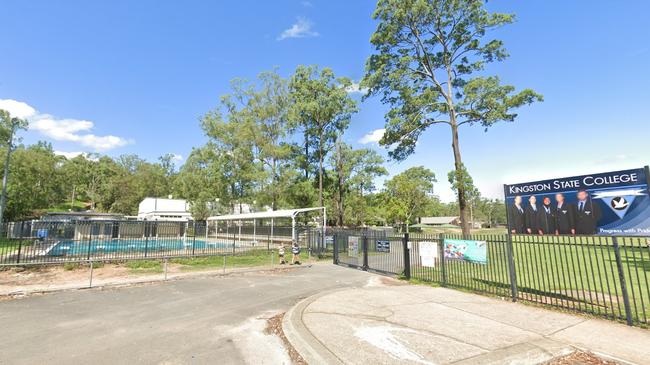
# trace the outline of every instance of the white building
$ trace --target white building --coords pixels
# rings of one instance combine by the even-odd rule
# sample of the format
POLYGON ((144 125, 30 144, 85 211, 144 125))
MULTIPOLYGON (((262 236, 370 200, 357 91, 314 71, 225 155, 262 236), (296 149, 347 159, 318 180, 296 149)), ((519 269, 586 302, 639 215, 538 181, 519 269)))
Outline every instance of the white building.
POLYGON ((186 200, 180 199, 173 199, 155 198, 147 197, 139 204, 137 220, 156 221, 188 221, 192 219, 191 213, 189 211, 190 206, 186 200))

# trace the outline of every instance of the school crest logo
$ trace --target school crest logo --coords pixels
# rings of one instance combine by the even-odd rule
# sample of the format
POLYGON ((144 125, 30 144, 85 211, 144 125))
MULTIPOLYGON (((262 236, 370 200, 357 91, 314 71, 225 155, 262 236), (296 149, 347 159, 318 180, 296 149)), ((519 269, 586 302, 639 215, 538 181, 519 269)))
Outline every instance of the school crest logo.
POLYGON ((614 210, 625 210, 628 208, 629 204, 627 200, 623 197, 616 197, 611 200, 610 205, 614 210))
POLYGON ((636 196, 645 195, 643 190, 630 189, 628 190, 622 190, 600 191, 594 193, 593 199, 601 199, 621 219, 626 215, 636 196))

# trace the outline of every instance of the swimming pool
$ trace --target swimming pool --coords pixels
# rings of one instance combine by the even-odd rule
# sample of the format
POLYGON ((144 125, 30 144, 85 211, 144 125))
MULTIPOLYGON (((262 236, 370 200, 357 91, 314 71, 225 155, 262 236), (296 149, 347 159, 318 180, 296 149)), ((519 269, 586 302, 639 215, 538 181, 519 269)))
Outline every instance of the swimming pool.
POLYGON ((78 255, 82 254, 113 253, 146 252, 178 250, 222 249, 233 249, 233 242, 222 242, 186 239, 161 239, 152 238, 147 240, 139 239, 121 239, 69 241, 61 241, 54 245, 46 254, 50 256, 78 255))

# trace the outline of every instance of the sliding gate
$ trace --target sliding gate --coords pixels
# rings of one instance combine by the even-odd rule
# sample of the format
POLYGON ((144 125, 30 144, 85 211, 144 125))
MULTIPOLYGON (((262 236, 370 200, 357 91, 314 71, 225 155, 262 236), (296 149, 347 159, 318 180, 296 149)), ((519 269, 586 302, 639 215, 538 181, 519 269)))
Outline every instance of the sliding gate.
POLYGON ((403 275, 405 264, 404 245, 404 235, 397 235, 387 231, 365 230, 363 231, 337 231, 334 235, 334 259, 336 263, 345 266, 392 275, 403 275))

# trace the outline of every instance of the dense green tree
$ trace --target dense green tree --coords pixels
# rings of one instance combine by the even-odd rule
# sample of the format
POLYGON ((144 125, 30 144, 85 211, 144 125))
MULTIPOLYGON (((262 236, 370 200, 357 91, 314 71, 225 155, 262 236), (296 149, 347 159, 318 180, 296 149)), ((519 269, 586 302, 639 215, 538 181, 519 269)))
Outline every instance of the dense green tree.
POLYGON ((361 149, 355 150, 350 146, 338 140, 336 146, 331 163, 336 181, 333 187, 334 191, 334 209, 336 220, 336 224, 339 226, 347 225, 346 212, 349 212, 348 216, 352 216, 355 224, 361 225, 365 224, 365 211, 368 205, 364 195, 365 192, 369 192, 374 190, 374 181, 376 177, 386 175, 387 171, 382 165, 384 161, 382 157, 375 151, 370 149, 361 149), (352 209, 348 209, 345 203, 347 198, 351 200, 349 205, 352 209))
MULTIPOLYGON (((487 63, 501 61, 507 57, 502 41, 486 38, 488 32, 514 21, 513 14, 491 13, 484 8, 484 0, 379 0, 373 16, 379 23, 371 39, 376 51, 367 61, 366 72, 362 85, 369 88, 369 95, 380 94, 383 102, 391 106, 386 115, 386 131, 380 143, 391 147, 390 155, 400 161, 414 152, 418 138, 430 125, 445 124, 449 126, 455 169, 458 179, 462 179, 463 167, 459 141, 459 126, 479 124, 486 129, 500 121, 513 122, 517 116, 512 109, 541 100, 542 96, 529 89, 517 93, 513 86, 501 84, 498 77, 485 76, 484 68, 487 63)), ((466 193, 460 184, 457 192, 459 208, 464 234, 469 234, 466 193)))
POLYGON ((3 173, 2 186, 0 194, 0 225, 4 220, 4 213, 7 201, 7 188, 10 169, 11 154, 15 148, 16 140, 16 134, 19 130, 27 128, 28 122, 22 118, 12 117, 8 111, 0 109, 0 143, 5 149, 5 155, 3 173))
POLYGON ((253 123, 249 125, 255 147, 256 159, 260 165, 259 170, 259 189, 256 201, 262 205, 267 204, 274 210, 278 209, 281 200, 291 182, 290 161, 292 154, 292 145, 289 140, 290 132, 288 117, 289 96, 287 81, 279 76, 276 72, 266 72, 259 75, 260 87, 252 91, 252 98, 249 107, 253 123))
POLYGON ((466 168, 462 164, 460 174, 455 170, 450 171, 448 174, 448 180, 452 189, 458 198, 461 191, 465 193, 465 200, 469 209, 469 218, 470 227, 474 228, 474 221, 475 215, 474 213, 481 198, 480 192, 474 184, 473 180, 466 168))
POLYGON ((214 150, 214 162, 220 164, 224 185, 228 187, 223 193, 223 204, 229 204, 233 210, 237 204, 241 210, 242 204, 254 200, 256 181, 259 177, 259 167, 256 163, 255 144, 253 133, 255 121, 250 109, 250 105, 254 96, 251 87, 242 80, 234 80, 231 84, 233 90, 231 94, 222 96, 220 109, 207 113, 202 119, 202 128, 212 143, 214 150))
MULTIPOLYGON (((323 189, 326 157, 334 146, 336 140, 349 125, 351 115, 357 111, 356 101, 349 96, 347 90, 352 83, 349 78, 337 78, 332 70, 328 68, 320 69, 316 66, 299 66, 292 76, 289 84, 290 96, 290 105, 289 112, 293 125, 302 128, 305 160, 306 165, 311 160, 310 156, 315 155, 317 163, 316 169, 318 177, 318 201, 320 206, 325 205, 323 189)), ((306 176, 309 168, 305 166, 306 176)))
POLYGON ((416 218, 423 215, 428 209, 432 201, 431 196, 434 182, 436 182, 435 174, 430 170, 419 166, 410 168, 386 181, 385 186, 385 195, 388 212, 388 217, 393 219, 394 221, 405 225, 407 231, 410 224, 414 222, 416 218))
POLYGON ((6 216, 7 220, 16 220, 22 218, 36 218, 42 213, 41 209, 51 206, 64 200, 66 195, 65 191, 66 181, 61 178, 60 169, 61 157, 55 155, 50 144, 41 142, 27 147, 21 145, 16 148, 10 163, 12 174, 8 184, 6 216))

